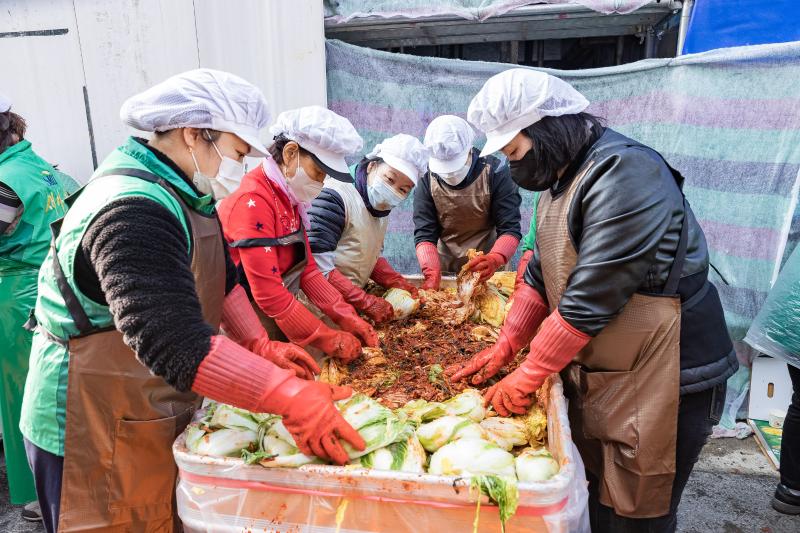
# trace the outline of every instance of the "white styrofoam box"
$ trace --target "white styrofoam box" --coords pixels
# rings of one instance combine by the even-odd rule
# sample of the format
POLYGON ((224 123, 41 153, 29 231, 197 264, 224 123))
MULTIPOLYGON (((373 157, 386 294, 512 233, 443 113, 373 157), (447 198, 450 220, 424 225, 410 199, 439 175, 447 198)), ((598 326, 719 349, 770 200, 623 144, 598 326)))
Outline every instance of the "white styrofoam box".
POLYGON ((763 420, 769 420, 769 412, 774 409, 786 410, 790 403, 793 389, 789 375, 786 362, 782 360, 763 355, 759 355, 753 362, 752 368, 749 410, 748 416, 752 419, 763 420))

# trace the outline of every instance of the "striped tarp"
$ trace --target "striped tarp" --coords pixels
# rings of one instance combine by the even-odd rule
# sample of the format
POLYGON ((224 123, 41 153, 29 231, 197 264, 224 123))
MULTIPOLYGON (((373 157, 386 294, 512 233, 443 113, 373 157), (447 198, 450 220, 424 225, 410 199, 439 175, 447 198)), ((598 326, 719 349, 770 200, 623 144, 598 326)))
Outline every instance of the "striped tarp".
MULTIPOLYGON (((800 212, 797 207, 800 161, 800 43, 725 49, 671 59, 647 60, 617 67, 577 71, 548 71, 569 81, 593 103, 588 110, 606 119, 609 126, 660 151, 686 178, 685 192, 706 233, 713 263, 729 283, 725 285, 716 274, 711 276, 721 294, 733 338, 741 339, 765 298, 781 264, 800 236, 800 212)), ((487 78, 510 65, 402 55, 361 48, 336 41, 327 42, 328 107, 350 119, 365 139, 365 152, 384 137, 401 132, 422 137, 427 124, 439 114, 465 115, 469 102, 487 78)), ((406 200, 392 215, 384 253, 392 264, 403 272, 419 272, 413 249, 411 202, 406 200)), ((530 194, 523 195, 523 233, 527 230, 531 213, 530 194)))

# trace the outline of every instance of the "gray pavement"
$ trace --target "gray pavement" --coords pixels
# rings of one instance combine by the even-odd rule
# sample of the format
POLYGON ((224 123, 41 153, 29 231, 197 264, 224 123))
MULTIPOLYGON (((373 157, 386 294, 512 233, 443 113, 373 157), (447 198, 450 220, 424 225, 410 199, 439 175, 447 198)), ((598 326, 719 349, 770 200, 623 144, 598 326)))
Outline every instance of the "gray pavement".
MULTIPOLYGON (((791 517, 774 512, 768 504, 778 479, 778 475, 751 437, 743 441, 732 439, 712 440, 706 447, 685 491, 679 512, 679 532, 684 533, 800 533, 800 517, 791 517)), ((20 507, 10 505, 6 488, 5 464, 0 455, 0 533, 39 532, 45 531, 40 525, 24 522, 20 516, 20 507)))

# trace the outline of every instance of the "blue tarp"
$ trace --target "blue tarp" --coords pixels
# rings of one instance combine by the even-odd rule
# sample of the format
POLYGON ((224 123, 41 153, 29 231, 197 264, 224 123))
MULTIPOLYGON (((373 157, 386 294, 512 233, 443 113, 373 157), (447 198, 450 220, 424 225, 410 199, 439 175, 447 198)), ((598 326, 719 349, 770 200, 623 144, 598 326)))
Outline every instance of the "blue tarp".
POLYGON ((688 53, 696 53, 718 48, 796 41, 800 39, 800 0, 698 0, 694 4, 683 52, 688 53))

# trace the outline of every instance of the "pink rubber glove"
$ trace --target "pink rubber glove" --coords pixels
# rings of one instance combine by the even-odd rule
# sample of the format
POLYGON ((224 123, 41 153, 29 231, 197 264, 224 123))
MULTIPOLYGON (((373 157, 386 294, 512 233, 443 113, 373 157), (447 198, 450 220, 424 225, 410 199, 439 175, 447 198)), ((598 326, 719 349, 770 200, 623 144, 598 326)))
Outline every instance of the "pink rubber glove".
POLYGON ((514 294, 514 300, 502 327, 497 341, 494 345, 481 351, 463 366, 459 365, 453 365, 447 368, 446 372, 452 381, 458 381, 474 374, 471 383, 478 385, 495 375, 498 371, 513 360, 516 355, 533 337, 538 327, 548 314, 548 309, 540 293, 525 283, 514 294))
POLYGON ((512 414, 525 414, 533 400, 532 396, 550 374, 561 371, 590 340, 590 336, 579 331, 565 321, 556 309, 543 323, 542 328, 531 343, 530 352, 523 363, 515 370, 485 392, 485 400, 492 405, 497 413, 506 417, 512 414))
POLYGON ((430 242, 421 242, 416 247, 416 255, 424 277, 424 281, 422 285, 422 289, 427 290, 439 290, 441 279, 441 266, 437 248, 435 244, 430 242))
POLYGON ((387 322, 394 318, 393 308, 385 299, 368 294, 362 289, 353 284, 349 279, 336 269, 333 269, 328 275, 328 282, 341 293, 346 302, 350 304, 355 308, 377 323, 387 322))
POLYGON ((362 340, 363 345, 378 348, 379 340, 376 332, 368 323, 359 317, 355 309, 349 304, 345 302, 339 293, 324 277, 319 271, 316 275, 307 277, 300 285, 308 298, 339 326, 342 330, 352 333, 362 340))
POLYGON ((267 333, 253 309, 245 290, 241 285, 237 285, 224 299, 221 325, 227 336, 248 350, 257 354, 282 368, 293 371, 296 376, 305 379, 313 379, 315 374, 320 374, 320 369, 312 357, 300 347, 291 344, 270 340, 267 333))
POLYGON ((363 438, 344 419, 334 405, 332 401, 349 397, 353 392, 347 387, 337 387, 318 382, 299 379, 291 373, 250 352, 226 337, 217 335, 211 338, 211 348, 199 366, 191 390, 212 399, 251 411, 281 415, 286 429, 292 434, 300 451, 305 454, 331 460, 338 464, 345 464, 349 458, 339 439, 347 440, 355 449, 362 450, 366 447, 363 438))
POLYGON ((402 275, 395 271, 389 263, 384 257, 380 257, 376 263, 371 274, 371 279, 376 283, 387 289, 392 288, 396 288, 408 291, 415 299, 419 298, 418 289, 406 280, 402 275))
POLYGON ((295 299, 288 309, 282 313, 274 317, 276 324, 291 341, 301 346, 311 345, 332 357, 348 362, 359 356, 361 352, 361 345, 357 338, 351 334, 343 331, 337 331, 327 326, 295 299))
POLYGON ((475 257, 467 263, 467 269, 473 272, 480 273, 480 283, 487 280, 514 255, 519 242, 518 238, 512 235, 504 234, 497 239, 489 253, 475 257))
POLYGON ((528 265, 534 254, 533 250, 527 250, 522 255, 518 264, 515 283, 515 289, 524 283, 524 276, 528 265))

